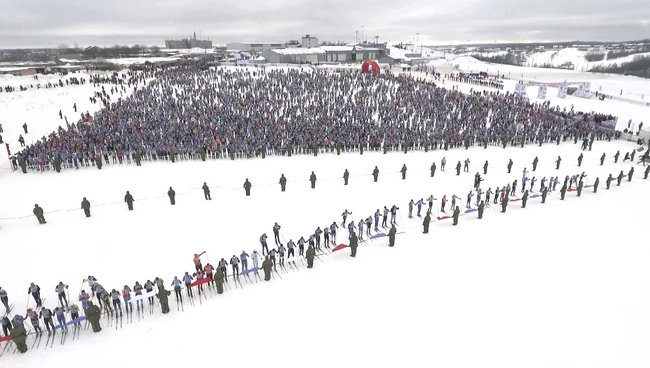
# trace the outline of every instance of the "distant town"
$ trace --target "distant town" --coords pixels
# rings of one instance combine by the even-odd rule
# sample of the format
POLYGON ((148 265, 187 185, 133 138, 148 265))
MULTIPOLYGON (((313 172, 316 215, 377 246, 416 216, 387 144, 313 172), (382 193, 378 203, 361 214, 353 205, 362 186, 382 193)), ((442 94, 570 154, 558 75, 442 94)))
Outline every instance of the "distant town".
POLYGON ((458 56, 470 56, 485 62, 523 66, 636 75, 642 77, 650 77, 650 54, 650 40, 623 42, 591 42, 537 43, 434 45, 424 45, 417 42, 391 44, 379 41, 379 36, 370 41, 357 38, 356 42, 322 41, 315 36, 307 34, 298 39, 283 42, 279 41, 232 42, 222 45, 214 45, 210 39, 200 39, 194 32, 191 36, 164 40, 164 47, 139 45, 124 46, 116 45, 111 47, 68 45, 62 44, 55 48, 0 50, 0 74, 27 75, 50 72, 98 69, 109 70, 122 68, 125 64, 140 63, 171 63, 190 58, 202 58, 210 65, 308 64, 354 64, 369 59, 388 66, 413 67, 441 59, 451 60, 458 56), (571 50, 575 53, 568 57, 557 57, 564 50, 571 50), (619 59, 620 63, 603 63, 603 61, 619 59), (124 59, 136 59, 126 63, 124 59))

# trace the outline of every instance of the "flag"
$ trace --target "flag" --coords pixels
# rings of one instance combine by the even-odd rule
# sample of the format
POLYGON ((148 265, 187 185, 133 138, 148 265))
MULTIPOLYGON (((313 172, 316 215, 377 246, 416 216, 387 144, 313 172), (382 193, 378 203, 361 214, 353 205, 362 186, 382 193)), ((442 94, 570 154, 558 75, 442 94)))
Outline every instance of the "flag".
POLYGON ((644 151, 644 147, 643 146, 639 146, 641 147, 637 148, 637 152, 641 152, 644 151))

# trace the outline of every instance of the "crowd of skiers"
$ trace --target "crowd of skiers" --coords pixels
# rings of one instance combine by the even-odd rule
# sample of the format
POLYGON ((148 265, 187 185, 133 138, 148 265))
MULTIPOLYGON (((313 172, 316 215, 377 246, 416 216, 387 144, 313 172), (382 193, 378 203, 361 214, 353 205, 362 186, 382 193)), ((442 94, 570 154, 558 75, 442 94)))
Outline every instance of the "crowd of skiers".
POLYGON ((268 71, 244 69, 204 69, 190 62, 179 66, 149 71, 133 71, 119 79, 111 79, 115 86, 97 93, 107 107, 92 115, 84 114, 78 122, 69 124, 29 145, 16 156, 17 164, 37 170, 65 167, 76 168, 90 165, 129 163, 133 161, 167 159, 173 161, 180 156, 204 158, 207 153, 219 157, 252 157, 272 152, 277 154, 318 150, 385 149, 446 149, 460 146, 541 143, 564 139, 608 139, 613 134, 596 123, 593 115, 552 107, 547 103, 531 103, 510 93, 486 92, 467 95, 421 82, 407 75, 307 72, 276 70, 268 71), (138 86, 129 97, 111 100, 110 95, 124 91, 126 86, 138 86))

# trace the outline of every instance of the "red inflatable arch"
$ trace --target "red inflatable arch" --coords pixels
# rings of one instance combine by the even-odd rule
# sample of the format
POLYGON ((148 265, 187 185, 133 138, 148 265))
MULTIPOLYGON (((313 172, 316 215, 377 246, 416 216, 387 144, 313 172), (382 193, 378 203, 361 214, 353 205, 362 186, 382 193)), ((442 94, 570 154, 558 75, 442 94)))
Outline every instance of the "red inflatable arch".
POLYGON ((367 73, 371 70, 373 74, 379 74, 380 72, 380 68, 378 64, 374 61, 370 60, 365 60, 362 64, 362 73, 367 73))

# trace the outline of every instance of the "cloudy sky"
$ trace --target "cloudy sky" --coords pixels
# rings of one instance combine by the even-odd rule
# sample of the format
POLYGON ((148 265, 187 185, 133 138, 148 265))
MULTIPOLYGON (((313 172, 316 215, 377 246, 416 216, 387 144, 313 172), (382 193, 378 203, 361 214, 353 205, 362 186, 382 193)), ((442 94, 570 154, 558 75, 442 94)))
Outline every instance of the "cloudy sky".
POLYGON ((322 40, 355 42, 355 30, 369 39, 379 35, 380 41, 410 42, 419 34, 419 41, 425 44, 472 43, 502 41, 522 42, 533 41, 615 41, 650 38, 650 0, 378 0, 372 1, 314 0, 68 0, 3 0, 0 15, 0 48, 37 47, 55 47, 62 44, 86 46, 91 45, 139 44, 164 46, 164 39, 188 36, 194 31, 218 44, 239 41, 288 41, 309 33, 322 40))

